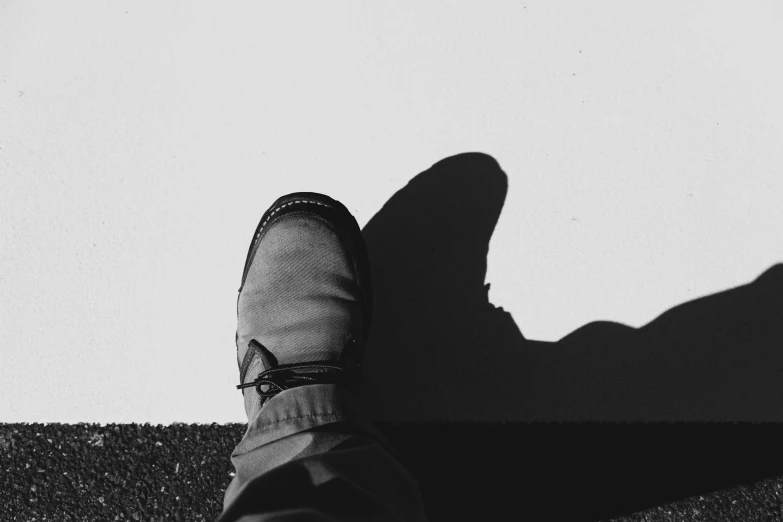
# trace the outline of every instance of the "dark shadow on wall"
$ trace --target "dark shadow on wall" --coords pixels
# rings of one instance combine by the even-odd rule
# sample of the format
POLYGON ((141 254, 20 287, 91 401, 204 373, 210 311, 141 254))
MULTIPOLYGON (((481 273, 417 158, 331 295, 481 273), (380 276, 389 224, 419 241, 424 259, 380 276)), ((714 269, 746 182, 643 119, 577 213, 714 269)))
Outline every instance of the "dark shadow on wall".
MULTIPOLYGON (((604 321, 590 323, 554 343, 525 339, 509 313, 490 304, 484 282, 490 238, 501 213, 508 186, 507 177, 493 157, 475 152, 448 157, 414 178, 385 204, 363 229, 372 265, 375 294, 375 318, 364 361, 364 403, 373 420, 388 428, 394 423, 427 423, 431 434, 455 433, 455 425, 481 430, 481 422, 564 422, 540 440, 568 440, 570 432, 584 434, 587 426, 572 422, 783 422, 783 264, 774 265, 752 283, 678 305, 639 329, 604 321), (438 421, 458 422, 447 427, 438 421)), ((597 438, 612 440, 606 430, 632 429, 621 423, 596 430, 597 438)), ((630 458, 605 447, 607 460, 630 458)), ((645 430, 635 427, 638 444, 644 444, 645 430)), ((679 496, 700 488, 684 488, 670 494, 679 496)), ((761 469, 742 476, 761 477, 761 469)), ((495 433, 484 444, 503 438, 495 433)), ((729 485, 739 475, 724 476, 729 485)), ((436 461, 438 449, 427 449, 436 461)), ((450 447, 446 438, 438 446, 450 447)))
POLYGON ((489 241, 502 209, 507 189, 507 177, 492 157, 474 152, 445 159, 414 178, 385 204, 363 229, 371 261, 375 294, 375 317, 365 356, 365 398, 375 421, 393 421, 783 421, 783 263, 773 266, 752 283, 678 305, 639 329, 605 321, 589 323, 555 343, 526 340, 509 313, 490 304, 484 282, 489 241))

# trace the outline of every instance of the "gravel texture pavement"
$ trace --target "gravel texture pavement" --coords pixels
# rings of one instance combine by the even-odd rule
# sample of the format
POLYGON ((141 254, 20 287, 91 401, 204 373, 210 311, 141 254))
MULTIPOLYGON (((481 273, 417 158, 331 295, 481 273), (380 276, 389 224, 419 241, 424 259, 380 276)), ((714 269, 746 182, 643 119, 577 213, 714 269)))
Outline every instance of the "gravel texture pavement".
POLYGON ((0 521, 64 520, 84 521, 93 520, 215 520, 222 510, 222 494, 231 479, 232 468, 229 456, 245 427, 241 425, 185 425, 158 426, 131 424, 110 425, 70 424, 0 424, 0 463, 4 472, 0 492, 0 521))
MULTIPOLYGON (((218 425, 177 424, 168 426, 128 424, 0 424, 0 521, 72 520, 76 521, 119 520, 153 521, 160 520, 215 520, 222 510, 222 497, 234 471, 228 457, 246 428, 240 424, 218 425)), ((619 522, 698 521, 783 521, 783 467, 777 475, 647 508, 634 514, 611 518, 619 522)), ((588 509, 580 509, 580 491, 586 490, 591 498, 599 494, 588 482, 578 478, 571 490, 559 491, 551 497, 573 507, 565 510, 548 497, 545 502, 527 503, 520 498, 513 504, 519 508, 514 519, 545 520, 596 520, 588 509), (526 506, 536 512, 526 512, 526 506)), ((411 464, 410 470, 420 479, 426 503, 429 495, 428 513, 433 522, 448 518, 432 502, 440 499, 436 489, 441 479, 430 477, 444 466, 439 462, 411 464)), ((388 425, 383 427, 393 444, 400 446, 403 455, 413 456, 409 448, 411 439, 428 445, 427 435, 418 436, 419 429, 406 434, 403 428, 388 425)), ((543 488, 562 488, 564 483, 549 482, 543 488)), ((474 502, 483 501, 479 489, 474 502)), ((443 432, 438 432, 433 440, 443 439, 443 432)), ((535 462, 531 461, 534 470, 540 474, 535 462)), ((545 433, 539 437, 551 438, 551 434, 545 433)))

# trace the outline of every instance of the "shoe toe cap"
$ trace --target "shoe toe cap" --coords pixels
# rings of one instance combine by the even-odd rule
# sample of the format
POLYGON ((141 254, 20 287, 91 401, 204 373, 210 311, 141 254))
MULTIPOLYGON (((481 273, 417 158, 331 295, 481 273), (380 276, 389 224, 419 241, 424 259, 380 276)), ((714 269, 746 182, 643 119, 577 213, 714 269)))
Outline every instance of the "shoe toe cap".
MULTIPOLYGON (((316 214, 305 212, 290 212, 269 224, 248 269, 246 278, 238 300, 238 316, 237 345, 239 352, 245 352, 249 341, 254 338, 269 348, 282 364, 305 361, 336 360, 348 340, 362 336, 362 292, 359 287, 354 262, 333 225, 316 214)), ((245 353, 238 353, 240 363, 245 353)))

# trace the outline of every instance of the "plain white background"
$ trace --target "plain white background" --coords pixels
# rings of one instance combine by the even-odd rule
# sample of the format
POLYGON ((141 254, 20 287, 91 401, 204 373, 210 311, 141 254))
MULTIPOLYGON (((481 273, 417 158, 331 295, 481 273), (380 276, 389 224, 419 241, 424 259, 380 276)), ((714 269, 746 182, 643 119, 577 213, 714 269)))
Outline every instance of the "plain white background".
POLYGON ((555 341, 591 320, 606 319, 640 327, 675 304, 749 282, 783 257, 783 73, 783 6, 772 1, 528 2, 150 2, 2 2, 0 15, 0 422, 244 422, 235 356, 236 296, 247 246, 261 213, 280 195, 299 190, 324 192, 346 203, 363 227, 393 193, 435 162, 461 152, 478 151, 494 156, 509 177, 509 193, 489 250, 490 301, 510 312, 526 338, 555 341))

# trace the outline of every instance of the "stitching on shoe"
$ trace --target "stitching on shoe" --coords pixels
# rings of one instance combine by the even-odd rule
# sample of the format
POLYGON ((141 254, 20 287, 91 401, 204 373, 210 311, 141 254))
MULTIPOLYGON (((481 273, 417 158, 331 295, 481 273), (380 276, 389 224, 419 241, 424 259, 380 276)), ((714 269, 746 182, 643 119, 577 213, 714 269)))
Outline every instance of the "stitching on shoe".
POLYGON ((307 200, 295 200, 284 204, 274 209, 263 223, 259 229, 253 241, 257 241, 261 234, 264 228, 269 221, 274 215, 276 213, 283 208, 290 205, 300 203, 306 203, 315 204, 329 208, 333 207, 317 201, 307 200))

